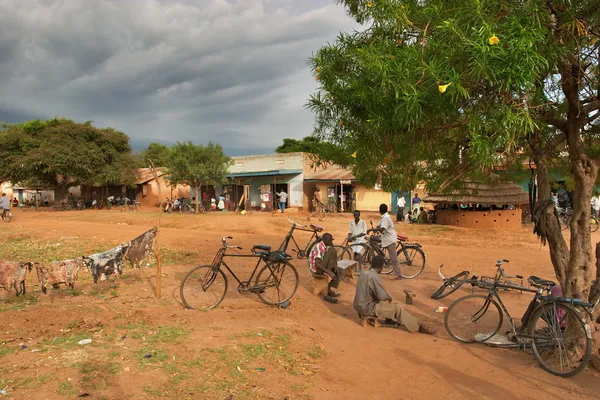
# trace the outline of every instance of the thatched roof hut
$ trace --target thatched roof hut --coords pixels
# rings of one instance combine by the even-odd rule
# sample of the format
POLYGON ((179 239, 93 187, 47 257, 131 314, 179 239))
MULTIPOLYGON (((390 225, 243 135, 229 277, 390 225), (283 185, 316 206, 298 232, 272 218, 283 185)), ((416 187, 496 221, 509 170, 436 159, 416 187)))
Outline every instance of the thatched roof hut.
POLYGON ((529 203, 528 193, 524 191, 521 187, 513 183, 504 182, 500 182, 492 184, 485 184, 468 182, 460 189, 452 190, 446 193, 432 193, 423 199, 423 201, 431 203, 470 204, 505 205, 520 205, 529 203))

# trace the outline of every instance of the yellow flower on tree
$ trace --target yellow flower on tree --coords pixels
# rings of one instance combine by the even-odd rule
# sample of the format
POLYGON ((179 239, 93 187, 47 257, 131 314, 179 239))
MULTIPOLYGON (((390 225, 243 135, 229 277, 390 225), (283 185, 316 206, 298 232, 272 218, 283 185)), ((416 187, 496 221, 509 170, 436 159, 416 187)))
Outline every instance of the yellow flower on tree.
POLYGON ((367 5, 369 8, 373 7, 373 2, 372 1, 368 1, 367 5))
POLYGON ((315 70, 318 74, 321 70, 321 68, 317 66, 315 70))
POLYGON ((452 83, 447 83, 449 84, 442 85, 438 85, 438 89, 440 93, 445 93, 447 89, 452 83))
POLYGON ((340 120, 339 122, 339 126, 342 127, 343 127, 344 123, 343 125, 343 121, 340 120))
POLYGON ((320 81, 320 75, 316 75, 316 77, 315 77, 317 81, 320 81))
POLYGON ((494 34, 494 35, 490 37, 488 42, 489 42, 490 45, 497 45, 500 41, 498 37, 494 34))
POLYGON ((351 157, 356 159, 357 157, 357 151, 353 152, 355 153, 352 153, 351 157))

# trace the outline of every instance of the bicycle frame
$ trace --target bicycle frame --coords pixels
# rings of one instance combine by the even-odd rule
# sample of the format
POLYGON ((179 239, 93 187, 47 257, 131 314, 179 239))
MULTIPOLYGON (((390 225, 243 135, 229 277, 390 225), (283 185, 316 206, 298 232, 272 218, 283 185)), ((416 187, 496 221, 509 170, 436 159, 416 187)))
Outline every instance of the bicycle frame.
POLYGON ((321 238, 316 230, 304 228, 300 225, 292 221, 289 222, 292 222, 292 226, 281 244, 278 250, 286 252, 291 239, 296 249, 291 249, 299 253, 306 254, 310 245, 315 239, 320 240, 321 238), (311 237, 303 249, 301 249, 294 237, 292 233, 296 230, 303 231, 312 233, 311 237))
POLYGON ((243 254, 226 254, 226 248, 220 248, 211 265, 214 267, 213 272, 216 272, 212 275, 216 277, 216 273, 223 265, 230 274, 239 284, 238 290, 258 290, 264 287, 259 285, 252 286, 251 283, 257 272, 261 263, 265 264, 269 270, 272 276, 276 277, 275 271, 271 267, 271 263, 268 262, 265 257, 267 254, 263 253, 243 254), (258 258, 257 262, 252 273, 248 279, 244 281, 240 280, 237 276, 224 260, 225 257, 236 258, 258 258))

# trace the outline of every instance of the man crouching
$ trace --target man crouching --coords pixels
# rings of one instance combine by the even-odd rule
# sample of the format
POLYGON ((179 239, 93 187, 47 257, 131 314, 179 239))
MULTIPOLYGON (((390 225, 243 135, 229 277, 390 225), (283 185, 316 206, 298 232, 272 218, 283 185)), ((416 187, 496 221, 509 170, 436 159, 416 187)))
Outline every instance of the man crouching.
POLYGON ((372 265, 370 269, 366 270, 361 273, 357 283, 354 301, 354 308, 358 313, 362 323, 365 327, 367 322, 365 318, 371 317, 384 318, 387 323, 396 323, 402 325, 410 332, 417 332, 428 334, 435 334, 437 329, 420 322, 410 314, 398 303, 392 303, 392 298, 383 287, 381 279, 379 275, 384 264, 384 258, 380 256, 375 256, 372 260, 372 265))
POLYGON ((333 236, 329 233, 324 233, 322 239, 322 241, 318 242, 310 252, 308 262, 310 272, 315 276, 324 277, 326 274, 330 279, 328 286, 328 292, 327 296, 324 296, 324 300, 334 304, 338 302, 336 298, 340 295, 332 290, 338 288, 342 278, 342 273, 337 267, 337 254, 336 249, 333 245, 333 236))

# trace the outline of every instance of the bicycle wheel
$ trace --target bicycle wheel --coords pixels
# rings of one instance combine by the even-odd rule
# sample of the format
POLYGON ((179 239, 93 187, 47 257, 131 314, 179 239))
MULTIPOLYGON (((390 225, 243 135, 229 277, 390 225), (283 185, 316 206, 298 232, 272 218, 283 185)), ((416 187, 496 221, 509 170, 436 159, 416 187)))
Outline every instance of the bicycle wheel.
POLYGON ((226 276, 222 270, 215 270, 214 266, 210 265, 203 265, 193 269, 186 275, 181 284, 180 289, 180 296, 186 308, 207 311, 215 308, 221 303, 226 294, 228 285, 226 276))
POLYGON ((599 223, 597 219, 596 218, 592 216, 591 218, 590 216, 590 232, 592 232, 592 233, 597 231, 599 227, 599 223))
POLYGON ((355 243, 357 244, 348 245, 343 253, 341 258, 338 257, 338 259, 345 259, 357 261, 358 265, 358 270, 363 270, 365 265, 365 261, 367 254, 367 246, 363 243, 355 243))
POLYGON ((570 305, 549 301, 539 305, 528 325, 528 335, 532 337, 532 349, 542 368, 554 375, 565 377, 576 375, 584 369, 588 362, 591 354, 591 332, 577 310, 570 305))
POLYGON ((421 274, 425 267, 426 263, 426 256, 423 250, 419 246, 413 245, 404 245, 397 253, 398 262, 402 278, 411 279, 415 278, 421 274))
POLYGON ((297 271, 293 265, 285 261, 267 263, 258 273, 255 283, 256 288, 262 288, 257 293, 260 300, 269 305, 280 305, 290 300, 296 292, 299 282, 299 277, 297 271))
POLYGON ((323 239, 316 239, 309 245, 306 252, 300 251, 296 252, 297 256, 298 259, 309 258, 310 256, 310 254, 315 245, 323 239))
MULTIPOLYGON (((392 264, 391 266, 391 261, 386 247, 382 251, 384 255, 384 265, 380 274, 387 275, 391 274, 394 270, 392 264)), ((371 252, 370 256, 372 257, 373 256, 373 252, 371 252)))
POLYGON ((466 282, 469 275, 469 271, 464 271, 446 280, 431 296, 432 299, 441 299, 446 297, 453 293, 457 290, 466 282))
POLYGON ((11 222, 12 218, 12 213, 11 211, 7 211, 3 218, 2 218, 4 222, 9 223, 11 222))
POLYGON ((444 324, 447 331, 454 339, 465 343, 484 342, 493 336, 500 330, 503 320, 503 315, 497 302, 483 295, 468 295, 457 300, 450 305, 445 315, 444 324))
POLYGON ((337 260, 347 259, 352 261, 352 257, 350 249, 348 247, 344 247, 339 245, 335 245, 333 246, 336 250, 337 256, 337 260))

